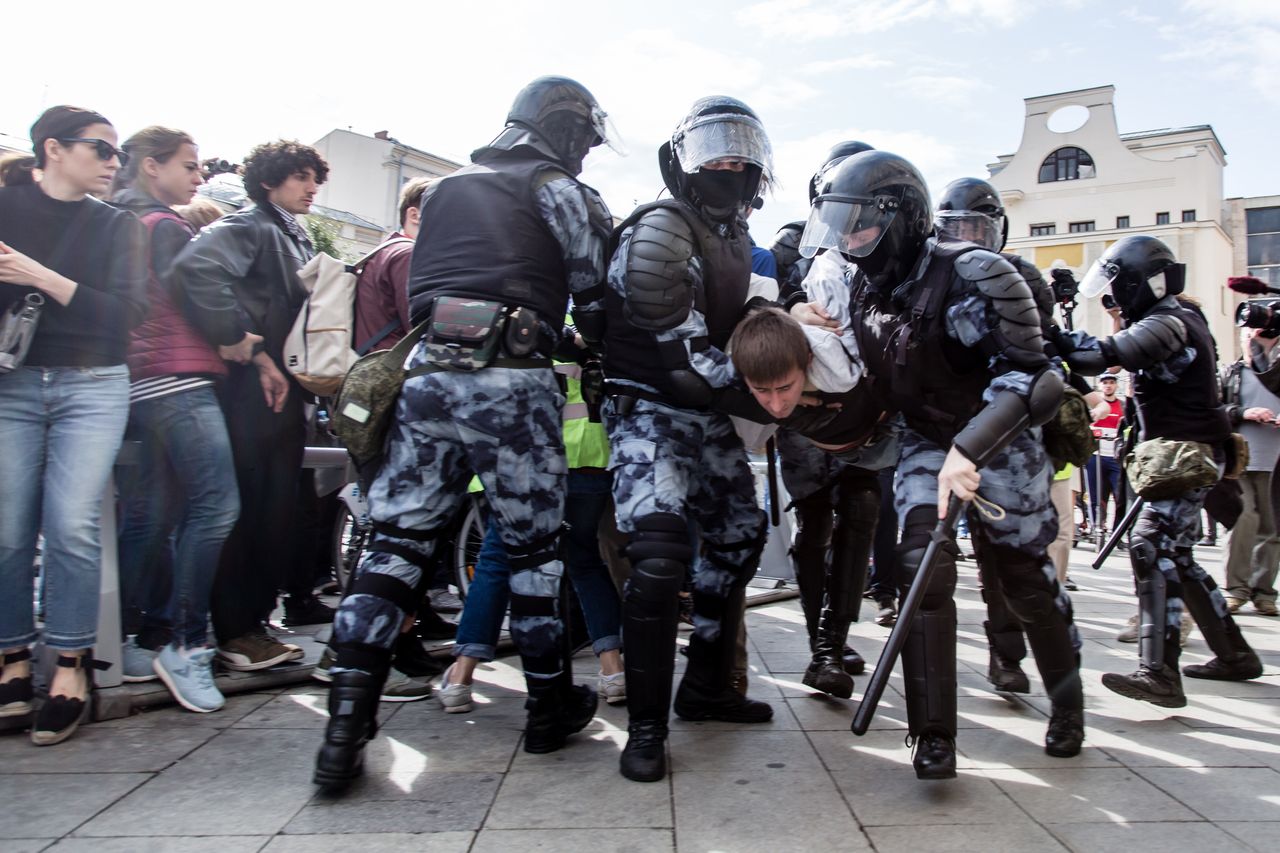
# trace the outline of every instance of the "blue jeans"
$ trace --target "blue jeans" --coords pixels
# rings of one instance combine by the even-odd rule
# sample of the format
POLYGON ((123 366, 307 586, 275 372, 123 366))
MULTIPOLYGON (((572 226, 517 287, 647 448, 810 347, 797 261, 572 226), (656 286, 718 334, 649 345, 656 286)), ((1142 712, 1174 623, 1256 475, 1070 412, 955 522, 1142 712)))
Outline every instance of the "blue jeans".
MULTIPOLYGON (((565 540, 567 572, 578 595, 596 655, 620 648, 621 601, 599 552, 598 525, 607 506, 611 487, 611 476, 605 471, 571 469, 568 473, 565 520, 572 528, 565 540)), ((496 525, 491 521, 486 531, 458 629, 454 655, 474 657, 486 661, 495 659, 497 641, 508 600, 510 567, 496 525)))
POLYGON ((0 511, 0 649, 30 645, 37 637, 32 604, 37 534, 44 533, 43 569, 44 635, 48 647, 70 651, 95 645, 99 606, 101 558, 101 505, 128 418, 129 375, 126 365, 88 368, 52 368, 26 367, 0 376, 0 478, 4 490, 3 507, 0 511))
POLYGON ((123 495, 124 505, 119 543, 121 592, 126 633, 136 633, 142 626, 141 612, 154 606, 156 586, 165 586, 164 567, 172 565, 174 641, 189 648, 206 643, 210 595, 222 548, 239 515, 240 505, 231 447, 221 409, 211 386, 135 403, 130 414, 129 436, 142 442, 142 460, 123 495))

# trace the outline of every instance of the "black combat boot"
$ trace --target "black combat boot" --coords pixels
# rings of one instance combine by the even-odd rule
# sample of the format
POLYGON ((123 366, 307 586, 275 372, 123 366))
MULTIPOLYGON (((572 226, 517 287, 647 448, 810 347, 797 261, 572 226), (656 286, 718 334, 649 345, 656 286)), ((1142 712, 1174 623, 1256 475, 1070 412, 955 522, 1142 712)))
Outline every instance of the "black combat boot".
POLYGON ((913 757, 913 765, 917 778, 923 780, 942 780, 956 778, 956 758, 955 741, 950 735, 939 730, 928 730, 915 738, 915 753, 913 757))
POLYGON ((1052 757, 1074 757, 1080 753, 1084 737, 1084 711, 1064 708, 1054 704, 1045 739, 1045 752, 1052 757))
POLYGON ((525 731, 524 750, 529 753, 540 754, 556 751, 563 747, 568 737, 582 730, 594 717, 598 703, 597 692, 584 685, 572 685, 566 689, 558 683, 539 695, 530 695, 525 706, 528 713, 525 731))
POLYGON ((620 771, 623 776, 633 781, 644 782, 655 782, 664 779, 666 775, 665 747, 668 731, 667 723, 650 720, 638 720, 630 723, 628 727, 628 740, 620 758, 620 771))
POLYGON ((738 628, 742 615, 743 588, 737 588, 729 594, 724 602, 719 634, 714 641, 703 640, 696 631, 689 639, 687 668, 676 694, 673 705, 676 714, 685 720, 718 720, 737 723, 763 723, 773 718, 772 708, 766 703, 750 699, 734 690, 731 683, 731 674, 738 628))
POLYGON ((855 650, 846 644, 842 648, 842 659, 844 671, 850 675, 858 675, 864 673, 866 666, 866 660, 855 650))
POLYGON ((1220 617, 1207 589, 1196 583, 1184 584, 1184 602, 1216 657, 1204 664, 1184 667, 1181 673, 1192 678, 1229 681, 1244 681, 1260 677, 1264 673, 1261 661, 1245 639, 1236 622, 1230 614, 1220 617))
POLYGON ((840 698, 851 698, 853 690, 854 681, 845 668, 842 649, 843 639, 848 629, 848 620, 839 618, 835 611, 828 609, 823 611, 818 628, 813 658, 802 678, 802 683, 819 691, 840 698))
POLYGON ((1028 677, 1017 662, 1004 658, 993 645, 989 650, 989 662, 987 679, 998 692, 1016 693, 1025 694, 1030 692, 1030 686, 1028 677))
POLYGON ((380 694, 386 678, 386 672, 375 675, 359 671, 344 671, 333 675, 328 700, 329 719, 326 728, 324 742, 317 757, 313 782, 330 791, 341 791, 362 774, 365 744, 375 736, 377 731, 376 717, 380 694))
POLYGON ((1178 669, 1178 661, 1181 649, 1178 628, 1166 632, 1163 647, 1163 659, 1162 663, 1142 662, 1136 672, 1129 675, 1106 673, 1101 679, 1103 685, 1114 692, 1132 699, 1150 702, 1160 707, 1181 708, 1187 704, 1178 669))
POLYGON ((423 646, 416 631, 411 631, 398 636, 393 646, 393 664, 397 670, 413 678, 432 677, 443 673, 446 667, 435 659, 423 646))

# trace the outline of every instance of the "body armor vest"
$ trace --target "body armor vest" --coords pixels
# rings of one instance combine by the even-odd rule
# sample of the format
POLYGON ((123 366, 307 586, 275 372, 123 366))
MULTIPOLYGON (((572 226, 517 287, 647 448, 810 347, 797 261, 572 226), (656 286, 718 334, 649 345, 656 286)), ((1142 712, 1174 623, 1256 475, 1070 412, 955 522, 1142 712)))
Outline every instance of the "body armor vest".
POLYGON ((859 272, 852 287, 853 325, 877 400, 885 410, 902 412, 908 426, 946 450, 962 427, 985 406, 981 396, 990 382, 987 353, 963 345, 947 335, 945 321, 948 298, 956 278, 955 260, 966 252, 982 248, 970 243, 943 243, 934 245, 923 268, 915 279, 897 287, 896 293, 906 293, 907 305, 901 309, 890 295, 873 292, 868 278, 859 272))
POLYGON ((1228 418, 1219 398, 1216 368, 1216 346, 1205 320, 1198 310, 1186 306, 1173 297, 1165 297, 1144 316, 1168 314, 1178 317, 1185 324, 1188 334, 1187 347, 1195 347, 1195 358, 1175 382, 1165 382, 1148 375, 1148 369, 1141 370, 1135 375, 1134 386, 1142 439, 1163 438, 1201 442, 1217 446, 1226 440, 1231 432, 1228 418))
MULTIPOLYGON (((703 315, 708 331, 707 337, 688 341, 694 352, 714 347, 723 351, 737 323, 741 319, 750 285, 751 249, 745 226, 735 228, 733 237, 723 236, 692 207, 677 199, 664 199, 638 207, 615 231, 610 244, 611 254, 615 251, 623 233, 650 211, 660 208, 675 212, 689 227, 701 265, 701 284, 694 293, 693 307, 703 315)), ((662 342, 656 340, 653 332, 637 328, 627 321, 624 311, 625 298, 610 286, 606 296, 608 324, 604 363, 606 376, 635 380, 662 391, 672 387, 672 372, 690 370, 683 340, 662 342)))

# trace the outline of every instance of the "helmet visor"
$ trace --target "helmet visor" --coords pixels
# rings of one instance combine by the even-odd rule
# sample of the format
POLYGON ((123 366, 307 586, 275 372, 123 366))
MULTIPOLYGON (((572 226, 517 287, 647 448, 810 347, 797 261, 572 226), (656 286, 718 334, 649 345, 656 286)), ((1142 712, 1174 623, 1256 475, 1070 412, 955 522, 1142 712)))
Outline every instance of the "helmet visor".
POLYGON ((1114 262, 1104 257, 1099 259, 1089 270, 1080 286, 1080 293, 1088 299, 1110 291, 1113 283, 1121 272, 1121 267, 1114 262))
POLYGON ((591 108, 590 121, 594 130, 602 143, 606 145, 620 156, 626 156, 629 152, 624 140, 610 117, 597 105, 591 108))
POLYGON ((897 200, 889 197, 861 198, 828 195, 819 197, 815 203, 800 243, 799 251, 803 257, 812 258, 821 250, 834 248, 851 258, 864 258, 872 253, 889 228, 898 211, 897 200))
POLYGON ((683 171, 690 174, 707 165, 719 161, 735 161, 760 167, 765 181, 772 182, 772 154, 770 142, 761 124, 747 115, 721 114, 700 117, 678 131, 673 139, 673 146, 683 171))
POLYGON ((971 211, 941 211, 937 213, 935 222, 938 232, 950 239, 974 243, 993 251, 998 251, 1003 242, 1003 230, 1001 221, 985 214, 971 211))

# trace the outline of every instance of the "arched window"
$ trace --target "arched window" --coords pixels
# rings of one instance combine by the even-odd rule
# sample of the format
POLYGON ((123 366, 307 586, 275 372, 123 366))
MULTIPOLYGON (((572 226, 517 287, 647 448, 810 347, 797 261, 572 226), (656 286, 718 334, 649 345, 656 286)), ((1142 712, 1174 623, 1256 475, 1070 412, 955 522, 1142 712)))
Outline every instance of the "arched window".
POLYGON ((1076 147, 1063 147, 1050 154, 1042 163, 1039 174, 1039 182, 1043 183, 1090 178, 1094 177, 1096 173, 1093 161, 1088 152, 1076 147))

